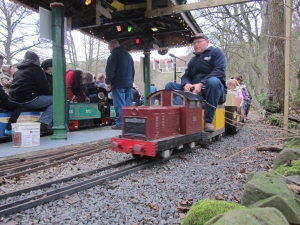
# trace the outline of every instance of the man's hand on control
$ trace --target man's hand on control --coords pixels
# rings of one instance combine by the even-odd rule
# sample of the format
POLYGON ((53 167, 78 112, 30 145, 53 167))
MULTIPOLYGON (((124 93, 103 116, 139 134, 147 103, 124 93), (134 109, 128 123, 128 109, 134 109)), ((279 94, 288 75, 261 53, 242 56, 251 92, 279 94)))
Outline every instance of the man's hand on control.
POLYGON ((185 83, 184 90, 186 92, 190 92, 190 88, 193 86, 191 84, 187 83, 186 85, 185 83))
POLYGON ((109 91, 111 90, 111 85, 110 84, 106 84, 106 90, 109 91))
POLYGON ((201 92, 203 85, 202 83, 199 83, 191 85, 191 88, 195 88, 194 89, 192 93, 197 95, 201 92))

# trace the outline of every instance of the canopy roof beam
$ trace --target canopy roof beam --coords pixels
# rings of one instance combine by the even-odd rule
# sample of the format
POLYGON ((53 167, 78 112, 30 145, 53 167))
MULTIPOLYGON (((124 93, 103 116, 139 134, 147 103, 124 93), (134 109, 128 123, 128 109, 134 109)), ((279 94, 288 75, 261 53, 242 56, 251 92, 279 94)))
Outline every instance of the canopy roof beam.
POLYGON ((145 17, 156 17, 174 14, 180 13, 188 11, 200 9, 225 5, 231 4, 249 2, 254 0, 206 0, 201 2, 172 6, 163 8, 159 8, 145 11, 145 17))

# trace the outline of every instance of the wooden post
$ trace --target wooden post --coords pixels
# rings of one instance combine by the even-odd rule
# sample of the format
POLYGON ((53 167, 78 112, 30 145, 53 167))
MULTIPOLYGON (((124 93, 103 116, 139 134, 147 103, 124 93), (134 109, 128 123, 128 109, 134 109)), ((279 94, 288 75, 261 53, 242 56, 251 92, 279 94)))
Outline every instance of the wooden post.
POLYGON ((285 11, 285 82, 284 101, 284 131, 283 136, 287 138, 288 132, 288 118, 289 98, 289 83, 290 63, 290 51, 291 31, 291 0, 286 0, 285 11))

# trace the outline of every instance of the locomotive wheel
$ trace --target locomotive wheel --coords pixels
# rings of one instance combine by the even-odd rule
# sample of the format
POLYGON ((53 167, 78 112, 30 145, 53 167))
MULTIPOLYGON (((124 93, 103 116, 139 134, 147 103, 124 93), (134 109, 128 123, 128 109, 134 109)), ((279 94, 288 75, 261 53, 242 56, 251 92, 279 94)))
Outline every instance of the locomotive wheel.
POLYGON ((153 157, 147 156, 145 156, 136 154, 132 154, 133 158, 136 160, 141 160, 150 159, 153 157))

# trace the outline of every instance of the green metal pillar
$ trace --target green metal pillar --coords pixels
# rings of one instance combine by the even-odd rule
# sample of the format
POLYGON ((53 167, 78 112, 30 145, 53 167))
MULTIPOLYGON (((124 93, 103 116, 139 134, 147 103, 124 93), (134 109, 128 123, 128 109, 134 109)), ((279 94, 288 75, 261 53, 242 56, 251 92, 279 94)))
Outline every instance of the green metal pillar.
POLYGON ((145 100, 144 104, 145 106, 149 106, 148 100, 147 98, 150 94, 150 87, 151 83, 150 72, 150 48, 149 51, 145 52, 144 53, 145 57, 144 58, 144 72, 145 76, 144 85, 144 94, 145 100))
POLYGON ((64 5, 58 2, 50 3, 52 10, 52 34, 53 48, 52 46, 53 52, 53 115, 54 121, 53 129, 54 133, 52 139, 58 140, 61 139, 67 139, 66 118, 66 96, 65 73, 64 40, 64 20, 63 9, 64 5))

